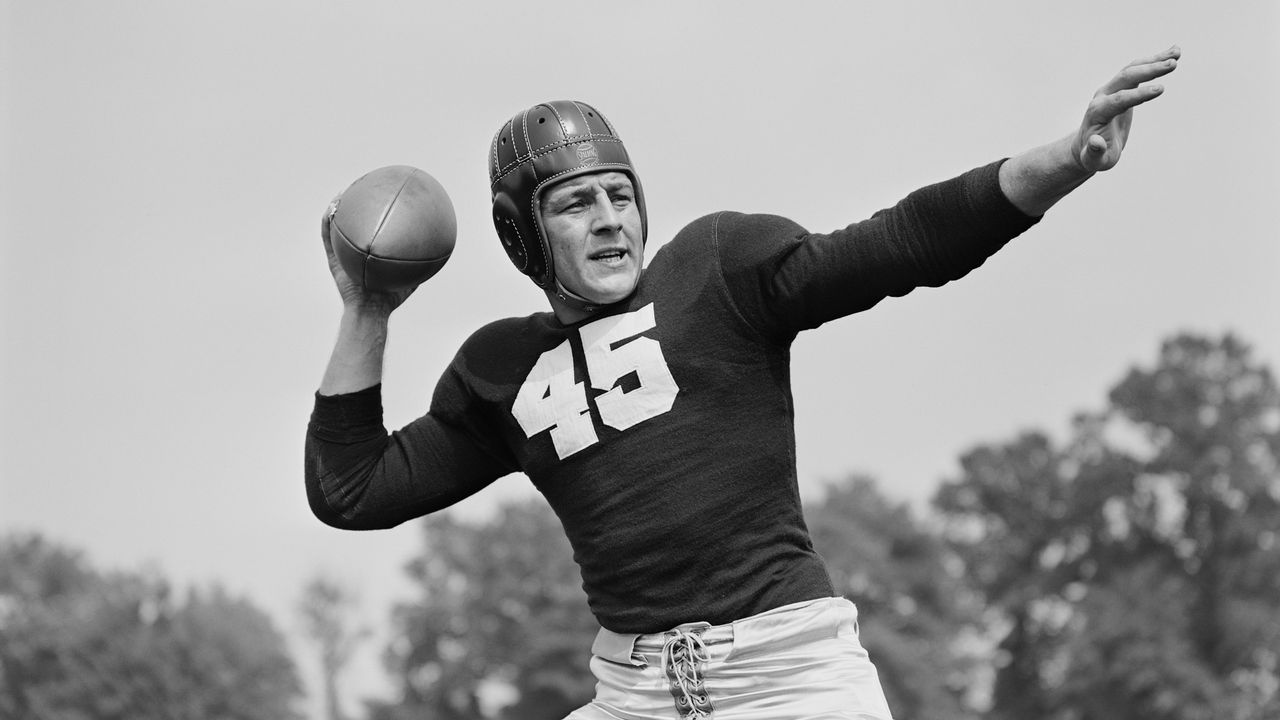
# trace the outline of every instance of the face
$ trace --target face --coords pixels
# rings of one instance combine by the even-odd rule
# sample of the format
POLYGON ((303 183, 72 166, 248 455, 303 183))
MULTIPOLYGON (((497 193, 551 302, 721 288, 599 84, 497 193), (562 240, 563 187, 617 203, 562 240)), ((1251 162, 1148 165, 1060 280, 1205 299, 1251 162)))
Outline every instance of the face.
POLYGON ((568 290, 594 303, 607 304, 625 299, 633 291, 640 276, 643 257, 642 224, 633 186, 628 176, 620 172, 601 172, 574 177, 556 184, 543 192, 539 203, 542 225, 552 251, 556 276, 568 290))

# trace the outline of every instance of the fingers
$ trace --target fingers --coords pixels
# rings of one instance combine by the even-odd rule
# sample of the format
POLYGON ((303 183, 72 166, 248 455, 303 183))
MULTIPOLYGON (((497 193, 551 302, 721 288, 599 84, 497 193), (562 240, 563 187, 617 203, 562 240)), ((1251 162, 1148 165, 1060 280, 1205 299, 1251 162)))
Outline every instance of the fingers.
POLYGON ((341 193, 333 198, 322 215, 321 232, 322 240, 327 252, 332 255, 332 247, 330 237, 330 228, 333 216, 336 212, 339 201, 341 197, 341 193))
POLYGON ((1122 90, 1105 95, 1100 95, 1090 104, 1087 119, 1091 122, 1099 124, 1105 124, 1125 112, 1139 105, 1153 100, 1161 95, 1164 89, 1162 85, 1147 85, 1137 88, 1122 90))
POLYGON ((1181 54, 1180 48, 1174 46, 1163 52, 1149 57, 1137 59, 1124 68, 1108 83, 1099 90, 1090 104, 1087 117, 1090 122, 1104 124, 1137 106, 1160 96, 1165 88, 1159 84, 1151 84, 1151 81, 1167 75, 1175 70, 1181 54))
POLYGON ((1089 137, 1086 148, 1086 151, 1092 154, 1104 154, 1107 148, 1107 141, 1102 135, 1094 134, 1089 137))
POLYGON ((1137 59, 1128 64, 1131 66, 1156 63, 1171 59, 1176 60, 1180 58, 1181 52, 1178 46, 1174 45, 1167 50, 1148 57, 1137 59))
POLYGON ((1091 134, 1078 153, 1078 159, 1082 168, 1091 172, 1107 171, 1118 163, 1122 151, 1123 141, 1118 138, 1112 141, 1099 134, 1091 134))
POLYGON ((1161 84, 1150 82, 1175 71, 1181 55, 1180 47, 1174 46, 1163 52, 1135 60, 1124 68, 1096 93, 1085 114, 1085 119, 1074 145, 1080 165, 1086 170, 1099 171, 1110 169, 1117 163, 1124 148, 1132 121, 1131 109, 1162 96, 1164 89, 1161 84))
POLYGON ((1094 133, 1088 139, 1084 148, 1082 149, 1080 157, 1081 164, 1088 170, 1095 171, 1101 169, 1108 147, 1106 139, 1100 135, 1094 133))
POLYGON ((1124 89, 1131 89, 1137 87, 1141 84, 1167 75, 1175 70, 1177 66, 1177 61, 1171 59, 1153 63, 1128 66, 1121 71, 1106 85, 1102 88, 1100 92, 1113 92, 1124 89))
POLYGON ((1111 93, 1119 90, 1135 88, 1142 83, 1167 75, 1175 70, 1181 53, 1179 47, 1175 46, 1165 52, 1145 58, 1141 58, 1134 61, 1124 68, 1110 81, 1098 91, 1102 94, 1111 93))

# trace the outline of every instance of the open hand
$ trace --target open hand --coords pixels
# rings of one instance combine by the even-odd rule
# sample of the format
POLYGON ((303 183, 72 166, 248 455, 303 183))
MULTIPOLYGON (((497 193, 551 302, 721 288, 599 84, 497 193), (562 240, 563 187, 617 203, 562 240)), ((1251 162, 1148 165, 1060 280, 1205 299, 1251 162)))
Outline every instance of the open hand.
POLYGON ((1105 171, 1115 166, 1121 155, 1131 127, 1133 108, 1160 96, 1164 86, 1157 84, 1144 84, 1173 72, 1180 57, 1180 49, 1175 46, 1162 53, 1133 61, 1096 92, 1089 105, 1072 147, 1073 155, 1087 172, 1105 171))

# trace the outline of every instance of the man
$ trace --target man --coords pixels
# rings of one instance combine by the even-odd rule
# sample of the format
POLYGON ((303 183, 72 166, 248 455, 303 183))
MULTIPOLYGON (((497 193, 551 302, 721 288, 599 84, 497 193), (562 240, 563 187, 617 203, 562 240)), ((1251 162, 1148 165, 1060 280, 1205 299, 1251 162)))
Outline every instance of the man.
POLYGON ((1173 49, 1130 64, 1096 94, 1078 131, 1058 141, 912 193, 895 207, 829 235, 813 234, 781 217, 719 212, 690 223, 641 270, 647 225, 642 185, 614 128, 593 106, 574 102, 547 102, 519 113, 495 135, 489 158, 495 227, 513 263, 545 291, 553 312, 491 322, 468 339, 439 381, 428 414, 389 436, 381 423, 380 382, 388 316, 409 294, 363 294, 330 255, 330 266, 345 304, 338 340, 318 392, 307 441, 307 492, 316 516, 334 526, 353 529, 388 527, 450 505, 509 472, 525 472, 558 513, 573 547, 592 609, 602 628, 592 649, 598 696, 570 718, 877 718, 891 717, 872 664, 858 641, 856 608, 834 592, 822 561, 813 550, 800 510, 788 370, 790 345, 797 333, 925 285, 938 286, 972 270, 1095 172, 1115 166, 1127 137, 1133 108, 1163 91, 1149 82, 1173 71, 1180 53, 1173 49))

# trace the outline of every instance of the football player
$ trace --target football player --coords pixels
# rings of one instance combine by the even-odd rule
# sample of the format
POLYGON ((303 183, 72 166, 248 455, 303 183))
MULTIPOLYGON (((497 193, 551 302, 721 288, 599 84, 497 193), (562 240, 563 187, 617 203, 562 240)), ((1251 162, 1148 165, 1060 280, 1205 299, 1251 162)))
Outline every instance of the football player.
POLYGON ((516 268, 545 292, 552 310, 489 323, 467 339, 439 380, 427 413, 394 433, 383 428, 380 381, 389 314, 409 295, 365 293, 329 258, 344 306, 337 343, 315 399, 306 445, 306 488, 313 512, 326 523, 348 529, 385 528, 448 507, 508 473, 524 472, 554 508, 574 549, 591 609, 602 627, 592 648, 598 695, 569 717, 578 720, 617 718, 890 718, 876 671, 859 641, 856 607, 836 592, 805 528, 797 482, 788 353, 796 334, 923 286, 937 286, 960 278, 1033 224, 1060 198, 1121 157, 1134 107, 1162 94, 1154 81, 1176 69, 1177 47, 1130 64, 1096 93, 1078 130, 1057 141, 913 192, 893 207, 831 234, 812 233, 784 217, 721 211, 693 220, 643 266, 648 223, 642 182, 614 125, 589 103, 555 100, 520 111, 497 131, 488 156, 496 233, 516 268))

